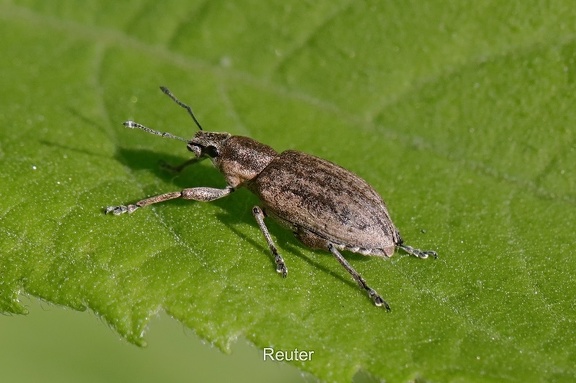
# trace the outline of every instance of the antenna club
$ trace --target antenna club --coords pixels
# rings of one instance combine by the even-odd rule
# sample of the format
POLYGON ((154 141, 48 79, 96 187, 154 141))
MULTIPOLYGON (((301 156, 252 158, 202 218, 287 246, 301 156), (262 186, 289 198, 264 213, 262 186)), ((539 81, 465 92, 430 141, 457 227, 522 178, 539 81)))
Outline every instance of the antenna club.
POLYGON ((136 129, 134 128, 140 129, 148 133, 160 136, 164 138, 167 138, 179 140, 184 142, 188 142, 188 140, 184 138, 177 136, 167 132, 162 132, 151 129, 143 125, 133 121, 130 120, 123 123, 124 126, 131 129, 136 129))

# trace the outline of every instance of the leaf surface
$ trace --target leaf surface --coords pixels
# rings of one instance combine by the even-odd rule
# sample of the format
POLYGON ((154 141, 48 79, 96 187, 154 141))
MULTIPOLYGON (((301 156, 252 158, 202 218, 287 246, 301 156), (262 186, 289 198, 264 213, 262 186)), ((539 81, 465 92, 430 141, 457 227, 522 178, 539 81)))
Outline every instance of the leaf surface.
POLYGON ((0 310, 6 313, 25 313, 17 297, 26 294, 78 310, 92 310, 132 343, 142 344, 150 317, 163 310, 224 351, 241 335, 260 348, 315 350, 313 360, 291 362, 325 381, 348 381, 361 369, 377 379, 392 381, 571 381, 575 374, 575 264, 572 255, 576 195, 575 10, 570 1, 528 7, 522 2, 326 2, 289 4, 280 1, 200 2, 77 2, 2 1, 0 10, 3 59, 0 63, 2 98, 0 141, 0 310), (190 157, 183 144, 122 128, 121 123, 131 118, 153 128, 190 138, 195 128, 187 115, 156 89, 163 84, 192 106, 206 129, 250 136, 279 150, 297 149, 332 160, 365 178, 382 194, 407 244, 438 251, 440 259, 424 261, 396 255, 391 261, 346 254, 353 266, 392 304, 391 314, 376 308, 329 254, 305 249, 285 229, 269 224, 290 271, 286 280, 279 277, 249 209, 259 202, 246 190, 210 204, 174 201, 143 209, 130 216, 104 216, 103 208, 182 188, 198 186, 224 187, 223 178, 205 162, 174 176, 157 166, 162 159, 175 164, 190 157))

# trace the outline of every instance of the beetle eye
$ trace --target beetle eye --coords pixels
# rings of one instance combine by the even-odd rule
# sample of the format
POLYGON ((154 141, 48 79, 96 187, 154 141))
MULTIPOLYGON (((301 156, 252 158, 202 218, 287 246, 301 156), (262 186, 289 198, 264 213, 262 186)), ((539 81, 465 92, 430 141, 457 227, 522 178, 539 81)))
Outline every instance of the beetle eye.
POLYGON ((204 148, 203 153, 207 155, 212 158, 216 157, 220 154, 215 146, 208 146, 204 148))

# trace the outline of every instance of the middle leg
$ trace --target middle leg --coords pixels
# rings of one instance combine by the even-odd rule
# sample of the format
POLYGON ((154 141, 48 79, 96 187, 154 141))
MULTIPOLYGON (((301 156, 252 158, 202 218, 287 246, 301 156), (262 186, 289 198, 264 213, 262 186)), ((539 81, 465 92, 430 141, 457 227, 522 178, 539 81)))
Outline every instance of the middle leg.
POLYGON ((254 206, 252 210, 254 216, 259 226, 259 227, 267 242, 270 250, 274 256, 276 267, 276 271, 286 278, 287 274, 287 268, 282 257, 279 253, 264 222, 265 215, 262 209, 258 206, 254 206))

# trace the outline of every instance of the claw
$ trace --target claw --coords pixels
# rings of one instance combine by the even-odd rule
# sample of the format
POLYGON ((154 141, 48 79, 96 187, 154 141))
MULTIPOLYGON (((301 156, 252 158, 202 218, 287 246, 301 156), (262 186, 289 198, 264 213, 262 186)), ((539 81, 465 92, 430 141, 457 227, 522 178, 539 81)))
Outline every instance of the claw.
POLYGON ((423 251, 404 244, 397 244, 397 247, 403 250, 407 253, 411 255, 413 255, 421 259, 425 259, 431 256, 436 259, 438 256, 436 252, 434 251, 423 251))
POLYGON ((370 289, 368 293, 374 302, 374 304, 378 307, 380 307, 384 306, 384 307, 387 311, 391 311, 391 309, 387 302, 381 297, 379 296, 375 290, 371 289, 370 289))
POLYGON ((105 212, 105 214, 113 213, 111 214, 115 215, 120 215, 126 213, 130 214, 131 213, 138 209, 138 206, 134 205, 130 205, 126 206, 125 205, 122 205, 118 206, 110 206, 106 207, 105 212))
POLYGON ((287 268, 282 260, 280 260, 280 262, 277 261, 276 271, 280 274, 285 278, 287 276, 287 272, 288 272, 287 268))

